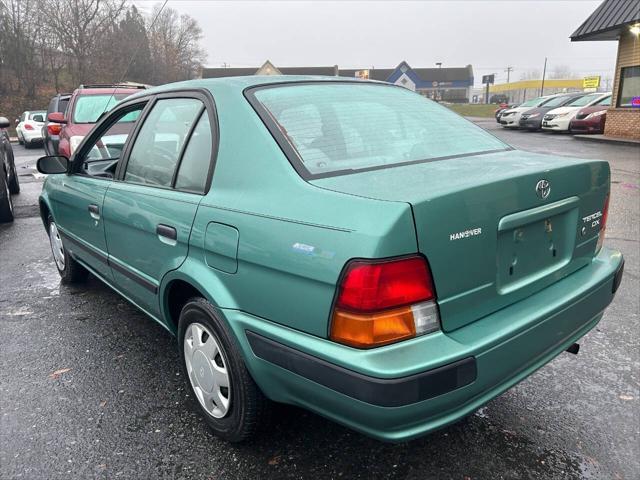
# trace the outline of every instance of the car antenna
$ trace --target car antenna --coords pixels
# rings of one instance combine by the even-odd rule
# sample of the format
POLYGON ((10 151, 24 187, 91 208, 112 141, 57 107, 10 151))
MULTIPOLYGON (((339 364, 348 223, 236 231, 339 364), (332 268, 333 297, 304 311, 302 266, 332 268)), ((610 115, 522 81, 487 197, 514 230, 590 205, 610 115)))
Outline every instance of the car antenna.
MULTIPOLYGON (((121 85, 131 66, 133 61, 137 55, 142 45, 143 44, 139 43, 129 61, 124 71, 119 80, 115 85, 113 90, 106 103, 103 111, 98 118, 102 117, 108 109, 108 106, 111 100, 115 95, 115 93, 119 85, 121 85)), ((164 0, 163 4, 158 11, 150 24, 149 29, 151 29, 155 23, 161 13, 168 2, 168 0, 164 0)))

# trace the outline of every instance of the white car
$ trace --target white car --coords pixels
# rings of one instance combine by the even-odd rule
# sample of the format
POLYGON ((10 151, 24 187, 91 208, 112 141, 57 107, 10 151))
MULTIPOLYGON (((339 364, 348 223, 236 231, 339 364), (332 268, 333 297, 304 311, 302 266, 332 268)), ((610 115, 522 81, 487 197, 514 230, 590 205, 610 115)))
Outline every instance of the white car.
POLYGON ((42 129, 44 125, 46 115, 46 111, 25 111, 17 121, 16 131, 19 143, 24 144, 26 148, 28 148, 35 143, 41 143, 43 139, 42 134, 42 129))
POLYGON ((528 100, 516 107, 505 111, 501 113, 499 122, 503 127, 510 128, 519 128, 519 123, 521 115, 528 110, 544 105, 545 103, 559 95, 549 95, 528 100))
POLYGON ((611 98, 611 92, 605 93, 594 93, 583 96, 564 106, 551 110, 544 115, 542 122, 542 129, 549 131, 569 131, 571 120, 575 118, 580 109, 594 105, 611 98))

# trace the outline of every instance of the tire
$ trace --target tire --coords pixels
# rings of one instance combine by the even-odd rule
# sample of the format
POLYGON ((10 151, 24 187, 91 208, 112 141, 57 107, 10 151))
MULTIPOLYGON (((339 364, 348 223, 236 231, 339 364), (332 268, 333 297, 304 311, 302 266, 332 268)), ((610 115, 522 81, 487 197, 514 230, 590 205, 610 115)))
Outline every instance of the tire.
POLYGON ((195 297, 189 300, 182 309, 179 320, 178 337, 182 369, 198 410, 212 431, 221 438, 231 442, 240 442, 252 438, 269 418, 270 402, 262 393, 249 374, 236 341, 226 325, 220 320, 211 304, 204 299, 195 297))
POLYGON ((21 145, 24 145, 24 141, 23 137, 19 134, 19 132, 16 133, 18 139, 18 143, 21 145))
POLYGON ((3 195, 0 199, 0 223, 8 223, 14 221, 13 206, 11 196, 8 185, 6 176, 3 169, 0 163, 0 191, 3 195))
POLYGON ((27 142, 25 138, 24 143, 25 150, 26 149, 30 149, 32 145, 32 142, 27 142))
POLYGON ((70 256, 69 252, 65 249, 60 235, 53 217, 49 214, 47 225, 47 232, 49 236, 51 248, 55 264, 63 284, 72 284, 83 283, 88 277, 88 271, 74 259, 70 256))
POLYGON ((11 158, 10 164, 9 177, 8 186, 10 193, 15 195, 20 193, 20 188, 18 176, 13 158, 11 158))

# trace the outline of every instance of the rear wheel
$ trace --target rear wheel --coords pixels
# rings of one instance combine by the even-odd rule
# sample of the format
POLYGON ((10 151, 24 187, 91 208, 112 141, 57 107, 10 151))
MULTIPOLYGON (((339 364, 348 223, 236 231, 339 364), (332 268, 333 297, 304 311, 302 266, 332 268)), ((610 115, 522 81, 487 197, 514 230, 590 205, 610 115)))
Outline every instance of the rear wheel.
POLYGON ((12 222, 14 218, 13 211, 13 207, 11 195, 8 184, 6 175, 1 166, 0 167, 0 192, 2 192, 0 198, 0 223, 5 223, 12 222))
POLYGON ((56 266, 61 278, 62 283, 68 284, 81 283, 87 279, 88 271, 74 259, 70 256, 68 252, 64 247, 61 236, 53 217, 49 214, 48 221, 48 233, 52 252, 56 266))
POLYGON ((22 145, 24 144, 24 140, 22 136, 20 135, 19 130, 16 134, 18 139, 18 142, 21 146, 22 145))
POLYGON ((265 422, 268 415, 269 400, 264 396, 247 371, 244 361, 232 335, 224 323, 220 320, 211 304, 202 298, 193 298, 186 303, 181 312, 179 323, 179 341, 182 366, 199 411, 207 424, 217 436, 232 442, 239 442, 252 437, 265 422))

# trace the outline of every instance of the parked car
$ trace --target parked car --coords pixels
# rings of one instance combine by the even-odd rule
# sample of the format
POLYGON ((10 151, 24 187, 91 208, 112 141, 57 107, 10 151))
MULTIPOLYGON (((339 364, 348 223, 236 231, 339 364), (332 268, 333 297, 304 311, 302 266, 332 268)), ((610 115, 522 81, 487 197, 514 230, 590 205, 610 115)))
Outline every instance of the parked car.
POLYGON ((542 123, 542 129, 546 131, 561 131, 568 132, 571 120, 573 119, 581 108, 592 105, 604 100, 608 100, 610 104, 611 92, 606 93, 593 93, 582 96, 563 106, 549 111, 543 116, 542 123))
POLYGON ((570 124, 570 133, 586 134, 590 133, 599 134, 603 134, 606 121, 606 113, 611 104, 611 95, 590 106, 580 109, 570 124))
POLYGON ((20 193, 20 188, 18 176, 15 165, 14 156, 7 129, 11 126, 8 119, 4 117, 0 117, 0 157, 1 161, 0 180, 0 223, 4 223, 13 221, 13 205, 11 195, 20 193))
POLYGON ((64 115, 71 96, 71 94, 57 94, 50 101, 42 130, 43 142, 44 148, 47 155, 54 155, 58 154, 59 135, 62 128, 62 124, 49 121, 48 114, 56 112, 64 115))
POLYGON ((233 442, 248 438, 261 424, 270 400, 302 406, 371 436, 396 442, 416 437, 465 417, 566 350, 598 323, 622 280, 623 255, 603 246, 610 186, 609 163, 518 151, 444 107, 402 87, 383 83, 318 77, 252 76, 189 81, 151 89, 123 100, 96 125, 71 156, 47 156, 38 160, 38 171, 48 174, 40 199, 41 213, 62 282, 81 282, 92 272, 177 337, 184 376, 196 407, 216 434, 233 442), (109 149, 102 140, 127 123, 123 148, 109 149))
POLYGON ((46 115, 46 111, 24 111, 18 120, 16 118, 16 132, 18 140, 21 145, 24 144, 25 148, 30 148, 33 144, 41 143, 43 139, 42 134, 42 129, 46 115))
POLYGON ((519 123, 520 118, 523 113, 533 108, 540 106, 554 98, 557 95, 549 95, 528 100, 524 102, 517 107, 505 110, 500 114, 499 123, 506 128, 520 128, 519 123))
POLYGON ((498 106, 494 112, 494 116, 496 120, 497 123, 500 123, 500 118, 502 113, 510 109, 514 108, 518 106, 517 104, 509 104, 503 103, 498 106))
POLYGON ((572 93, 568 94, 562 94, 538 106, 523 113, 520 117, 519 124, 520 128, 532 131, 540 130, 542 126, 542 120, 545 114, 554 109, 568 104, 584 96, 584 93, 572 93))
POLYGON ((49 113, 47 117, 50 122, 62 125, 59 134, 58 150, 61 155, 70 157, 82 140, 93 127, 102 114, 107 112, 119 101, 134 93, 138 92, 147 87, 140 85, 82 85, 73 92, 68 102, 65 115, 59 112, 49 113))

